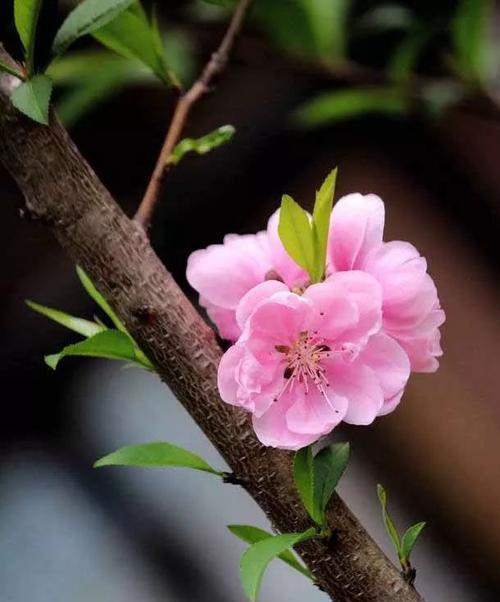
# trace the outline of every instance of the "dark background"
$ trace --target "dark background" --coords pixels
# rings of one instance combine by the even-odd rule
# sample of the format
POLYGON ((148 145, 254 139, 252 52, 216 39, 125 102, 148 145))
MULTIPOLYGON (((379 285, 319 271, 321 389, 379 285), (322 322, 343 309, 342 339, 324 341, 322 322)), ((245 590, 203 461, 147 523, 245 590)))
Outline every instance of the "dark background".
MULTIPOLYGON (((250 25, 217 89, 195 109, 186 134, 197 136, 228 122, 238 129, 234 141, 207 156, 186 158, 169 176, 152 234, 154 245, 166 265, 190 295, 184 274, 187 256, 193 250, 221 240, 226 232, 252 232, 263 227, 285 191, 307 206, 320 181, 334 164, 340 168, 338 195, 353 191, 378 193, 387 203, 386 239, 411 240, 427 258, 448 318, 443 330, 444 356, 437 374, 414 376, 399 410, 369 428, 346 428, 341 435, 353 442, 353 474, 347 476, 343 494, 388 551, 378 514, 375 482, 385 483, 399 521, 428 521, 416 565, 423 567, 417 583, 430 600, 498 600, 500 596, 500 465, 500 407, 498 395, 498 301, 496 256, 500 183, 500 112, 455 108, 435 122, 417 114, 400 118, 366 117, 312 131, 297 130, 289 121, 292 110, 316 91, 332 86, 331 79, 276 51, 255 27, 250 25)), ((0 226, 4 251, 0 256, 1 342, 0 372, 3 418, 0 422, 0 569, 0 601, 21 602, 25 586, 32 602, 63 600, 244 600, 237 586, 237 555, 241 547, 224 541, 223 524, 248 521, 257 511, 241 498, 203 477, 168 473, 94 472, 90 465, 101 454, 122 444, 163 438, 205 451, 203 438, 153 379, 98 362, 68 361, 55 374, 43 364, 42 357, 75 339, 69 333, 30 312, 22 301, 27 298, 77 314, 91 316, 94 308, 79 286, 73 267, 42 226, 20 219, 21 198, 9 176, 0 169, 0 226), (204 525, 215 525, 220 540, 205 540, 204 525), (99 560, 100 555, 115 558, 112 569, 99 560)), ((149 87, 133 87, 98 107, 71 130, 79 148, 123 207, 132 214, 148 181, 175 101, 174 95, 149 87)), ((196 23, 181 2, 162 3, 162 18, 188 31, 197 63, 202 64, 219 40, 224 22, 196 23)), ((409 3, 437 24, 445 22, 454 2, 409 3)), ((284 570, 271 574, 267 600, 295 600, 284 584, 289 574, 284 570)), ((375 45, 360 41, 352 53, 376 67, 388 42, 382 39, 375 45)), ((42 31, 49 39, 60 18, 48 8, 42 31)), ((16 51, 6 14, 0 12, 0 35, 16 51)), ((301 585, 302 596, 313 596, 313 590, 301 585)))

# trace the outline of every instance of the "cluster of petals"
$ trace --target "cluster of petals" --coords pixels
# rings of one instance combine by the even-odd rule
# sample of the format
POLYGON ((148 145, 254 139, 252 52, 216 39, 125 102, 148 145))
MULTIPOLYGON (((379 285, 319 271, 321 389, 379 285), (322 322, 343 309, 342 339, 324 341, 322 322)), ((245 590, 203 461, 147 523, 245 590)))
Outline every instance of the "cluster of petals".
POLYGON ((194 252, 188 260, 187 277, 222 337, 234 343, 224 355, 219 368, 219 388, 223 400, 251 412, 256 434, 264 445, 297 450, 327 434, 341 421, 353 424, 369 424, 378 416, 392 411, 399 403, 411 371, 431 372, 436 370, 441 352, 439 327, 445 319, 433 280, 428 276, 426 261, 411 244, 399 241, 383 242, 384 204, 376 195, 351 194, 337 201, 331 216, 326 275, 324 282, 311 285, 307 275, 287 254, 278 236, 278 211, 270 218, 267 230, 254 235, 227 235, 222 243, 194 252))

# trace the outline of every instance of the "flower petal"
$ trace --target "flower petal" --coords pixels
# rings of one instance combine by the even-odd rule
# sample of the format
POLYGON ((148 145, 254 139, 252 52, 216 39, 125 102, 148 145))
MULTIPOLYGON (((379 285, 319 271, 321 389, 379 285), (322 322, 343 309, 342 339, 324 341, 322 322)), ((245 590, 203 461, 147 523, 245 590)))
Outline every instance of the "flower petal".
POLYGON ((330 223, 329 246, 329 254, 330 270, 335 271, 342 271, 362 268, 362 263, 368 252, 382 242, 385 216, 384 202, 377 196, 373 194, 364 195, 355 193, 343 197, 337 201, 333 209, 330 223))
POLYGON ((348 399, 348 408, 344 417, 344 421, 350 424, 361 425, 371 424, 378 414, 383 404, 384 400, 382 389, 373 371, 365 365, 358 359, 351 363, 335 362, 329 369, 328 379, 335 394, 348 399))
POLYGON ((238 398, 238 391, 239 385, 236 379, 236 371, 245 353, 243 346, 237 345, 233 345, 224 353, 219 364, 218 371, 218 386, 219 392, 223 401, 232 405, 240 405, 238 398))
POLYGON ((342 339, 352 342, 364 343, 369 337, 380 330, 382 323, 382 290, 380 285, 374 277, 362 271, 353 270, 346 272, 338 272, 331 275, 324 283, 331 287, 338 288, 356 307, 358 314, 358 320, 356 324, 346 330, 341 336, 342 339))
POLYGON ((381 387, 384 397, 384 404, 379 413, 388 413, 387 403, 393 410, 397 406, 396 398, 400 399, 410 375, 410 364, 408 356, 401 346, 393 338, 381 333, 370 338, 367 345, 358 358, 373 371, 381 387))
POLYGON ((253 416, 252 422, 256 435, 263 445, 291 450, 297 450, 314 442, 318 437, 313 434, 301 434, 292 432, 288 427, 286 421, 286 413, 292 402, 284 395, 279 401, 272 404, 265 414, 260 417, 253 416))
POLYGON ((296 387, 290 395, 293 395, 294 402, 286 414, 286 422, 289 429, 294 433, 307 434, 315 434, 317 438, 330 432, 336 426, 340 423, 347 409, 348 403, 346 398, 335 395, 332 390, 328 400, 313 384, 306 393, 303 386, 296 387))
POLYGON ((230 309, 223 308, 211 303, 206 299, 200 296, 199 301, 200 305, 204 307, 210 319, 216 326, 221 337, 232 342, 236 341, 241 334, 241 330, 236 321, 235 311, 230 309))
POLYGON ((213 304, 228 309, 235 309, 241 298, 254 286, 264 281, 266 273, 272 269, 269 247, 266 233, 262 232, 255 235, 226 235, 223 244, 212 245, 207 248, 193 252, 188 259, 187 274, 188 281, 193 288, 199 292, 201 296, 213 304))
POLYGON ((327 340, 335 340, 344 332, 354 329, 359 324, 359 313, 357 305, 350 297, 348 290, 333 280, 328 280, 322 283, 312 285, 307 288, 303 296, 313 303, 317 320, 317 324, 313 327, 321 333, 321 337, 327 340))
POLYGON ((288 291, 287 286, 283 283, 276 280, 268 280, 256 286, 243 296, 236 309, 236 321, 242 331, 248 318, 262 301, 268 298, 275 293, 284 291, 288 291))
MULTIPOLYGON (((437 327, 432 330, 422 335, 411 338, 400 338, 399 342, 408 355, 410 360, 412 371, 428 373, 434 372, 439 368, 439 363, 436 358, 442 356, 443 352, 440 344, 441 334, 437 327)), ((444 316, 443 310, 435 310, 438 312, 444 316)))
POLYGON ((289 292, 278 292, 265 301, 259 304, 246 322, 246 328, 248 339, 261 339, 267 342, 268 346, 293 344, 301 330, 307 330, 312 312, 312 304, 308 299, 289 292))

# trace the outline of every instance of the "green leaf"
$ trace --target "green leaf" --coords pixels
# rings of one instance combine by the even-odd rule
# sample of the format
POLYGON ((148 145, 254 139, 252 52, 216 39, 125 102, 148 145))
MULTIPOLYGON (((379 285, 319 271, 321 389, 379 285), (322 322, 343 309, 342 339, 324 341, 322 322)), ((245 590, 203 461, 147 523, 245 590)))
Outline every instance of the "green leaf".
POLYGON ((186 138, 182 140, 176 145, 166 163, 175 165, 179 163, 188 152, 194 152, 200 155, 203 155, 231 140, 235 132, 235 128, 230 125, 226 125, 220 127, 208 134, 197 139, 186 138))
POLYGON ((411 553, 416 541, 426 524, 425 522, 420 522, 408 528, 404 534, 401 541, 401 558, 402 562, 408 563, 410 558, 411 553))
POLYGON ((41 0, 14 0, 14 18, 16 28, 25 50, 25 54, 28 73, 31 75, 33 72, 34 50, 36 37, 36 33, 41 5, 41 0))
POLYGON ((52 92, 52 81, 47 75, 37 75, 30 80, 24 82, 12 91, 10 98, 13 105, 20 111, 35 121, 47 126, 49 119, 49 105, 52 92))
POLYGON ((329 229, 337 176, 337 170, 336 168, 330 172, 320 189, 316 194, 316 198, 313 213, 312 223, 315 251, 315 281, 318 282, 323 279, 326 267, 326 260, 329 229))
POLYGON ((158 28, 156 17, 150 24, 140 4, 136 3, 127 10, 123 12, 114 20, 92 34, 104 46, 125 57, 139 60, 151 70, 160 80, 169 85, 173 84, 178 85, 178 81, 168 69, 164 48, 158 28))
POLYGON ((406 82, 410 80, 422 52, 429 39, 429 31, 420 27, 415 27, 408 33, 400 44, 395 49, 389 61, 387 69, 390 78, 399 83, 406 82))
POLYGON ((159 81, 146 66, 134 59, 129 59, 106 50, 73 52, 57 59, 50 66, 47 73, 51 76, 56 86, 63 88, 56 103, 56 110, 59 117, 68 128, 72 126, 99 103, 111 97, 127 86, 136 84, 147 85, 155 84, 159 81))
POLYGON ((293 469, 294 481, 304 506, 311 518, 317 522, 319 518, 316 509, 314 494, 315 490, 314 479, 314 469, 312 447, 308 446, 299 450, 295 453, 293 469))
POLYGON ((132 4, 135 0, 83 0, 67 17, 56 34, 53 45, 53 52, 56 56, 62 54, 74 41, 83 36, 94 32, 103 27, 112 21, 132 4))
MULTIPOLYGON (((248 544, 253 544, 266 539, 273 537, 273 534, 258 527, 247 525, 228 525, 228 529, 237 537, 248 544)), ((305 576, 311 579, 311 573, 302 563, 301 564, 290 550, 285 550, 284 552, 278 555, 278 558, 305 576)))
POLYGON ((269 563, 285 551, 294 546, 300 543, 313 538, 317 536, 316 530, 312 528, 302 533, 292 533, 277 535, 251 545, 248 549, 242 556, 240 564, 240 573, 244 591, 251 601, 254 602, 257 598, 263 575, 269 563))
POLYGON ((278 229, 279 236, 285 249, 292 259, 301 267, 308 272, 312 279, 314 279, 314 243, 312 230, 310 220, 307 212, 300 207, 289 195, 282 196, 278 229))
POLYGON ((377 492, 382 509, 384 523, 388 534, 395 548, 399 558, 401 558, 401 542, 396 528, 387 510, 387 497, 386 492, 384 488, 381 484, 377 484, 377 492))
POLYGON ((456 67, 463 78, 473 84, 484 84, 491 75, 495 51, 489 35, 489 27, 493 20, 494 0, 460 0, 457 5, 456 11, 451 22, 451 31, 454 48, 454 59, 456 67))
POLYGON ((345 56, 346 52, 346 45, 347 17, 352 0, 298 0, 304 12, 306 20, 308 24, 315 49, 316 56, 327 62, 337 62, 345 56))
POLYGON ((46 356, 45 360, 48 366, 55 370, 58 364, 63 357, 78 356, 102 358, 128 361, 136 363, 140 363, 136 352, 136 346, 130 337, 126 334, 117 330, 104 330, 85 340, 65 347, 60 353, 46 356))
POLYGON ((317 508, 316 512, 322 519, 323 523, 325 520, 325 511, 338 483, 348 465, 350 449, 349 443, 339 443, 327 447, 320 451, 314 458, 314 468, 315 504, 317 508))
POLYGON ((72 316, 61 311, 38 304, 26 299, 26 303, 32 310, 85 337, 91 337, 107 329, 106 328, 94 322, 72 316))
POLYGON ((398 88, 385 87, 381 88, 355 88, 332 91, 320 94, 300 107, 295 113, 294 120, 300 126, 309 128, 331 124, 344 120, 351 119, 369 114, 402 115, 408 111, 409 104, 407 99, 398 88))
POLYGON ((221 476, 223 473, 212 468, 201 456, 182 448, 166 442, 154 442, 151 443, 127 446, 107 455, 95 462, 94 467, 96 468, 106 466, 127 466, 161 468, 167 468, 176 467, 189 468, 221 476))
POLYGON ((97 289, 90 279, 81 267, 77 265, 76 270, 81 283, 88 294, 107 315, 111 320, 117 329, 130 336, 124 325, 110 306, 106 300, 97 289))

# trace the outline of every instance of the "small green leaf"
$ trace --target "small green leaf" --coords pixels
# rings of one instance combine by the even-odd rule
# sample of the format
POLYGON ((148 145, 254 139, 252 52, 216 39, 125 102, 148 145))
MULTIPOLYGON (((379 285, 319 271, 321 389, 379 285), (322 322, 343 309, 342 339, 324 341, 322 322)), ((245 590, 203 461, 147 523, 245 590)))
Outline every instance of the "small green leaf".
POLYGON ((25 50, 25 54, 28 73, 31 75, 33 71, 34 50, 36 37, 36 33, 41 5, 41 0, 14 0, 14 18, 16 28, 25 50))
POLYGON ((290 196, 284 194, 281 204, 278 231, 281 241, 285 249, 292 259, 301 267, 308 272, 312 279, 314 279, 314 243, 311 225, 309 217, 306 211, 301 208, 290 196))
POLYGON ((154 442, 151 443, 127 446, 107 455, 95 462, 94 467, 96 468, 106 466, 128 466, 158 468, 169 468, 174 467, 189 468, 221 476, 223 473, 212 468, 201 456, 182 448, 166 442, 154 442))
POLYGON ((285 551, 294 546, 300 543, 313 538, 317 536, 316 530, 312 528, 302 533, 292 533, 277 535, 258 542, 250 546, 242 556, 240 564, 240 573, 244 591, 251 601, 254 602, 257 598, 263 575, 269 563, 285 551))
POLYGON ((187 138, 180 141, 175 147, 166 164, 171 164, 175 165, 179 163, 186 153, 191 152, 195 152, 200 155, 203 155, 231 140, 235 132, 235 128, 230 125, 226 125, 220 127, 208 134, 200 138, 196 139, 187 138))
POLYGON ((386 492, 384 488, 381 484, 377 484, 377 492, 382 509, 384 523, 386 527, 386 530, 395 548, 399 558, 401 558, 401 542, 396 528, 387 510, 387 496, 386 492))
POLYGON ((49 119, 49 105, 52 92, 52 81, 47 75, 37 75, 31 79, 21 84, 13 90, 10 97, 13 105, 20 111, 35 121, 47 126, 49 119))
POLYGON ((316 127, 369 114, 400 115, 405 114, 409 107, 407 99, 398 88, 388 87, 380 88, 355 88, 331 91, 323 93, 308 101, 295 112, 294 119, 299 126, 306 127, 316 127))
POLYGON ((72 316, 61 311, 38 304, 29 300, 26 300, 26 304, 33 310, 38 313, 85 337, 91 337, 107 329, 106 328, 94 322, 72 316))
POLYGON ((404 534, 401 541, 401 558, 402 562, 408 563, 410 558, 411 553, 416 541, 426 524, 425 522, 420 522, 408 528, 404 534))
MULTIPOLYGON (((273 534, 260 528, 248 525, 228 525, 228 529, 237 537, 246 543, 251 544, 273 537, 273 534)), ((301 564, 290 550, 285 550, 283 553, 279 554, 278 558, 305 576, 311 579, 311 572, 302 564, 301 564)))
POLYGON ((88 294, 106 314, 117 328, 119 330, 128 335, 129 334, 125 327, 114 311, 112 309, 106 300, 97 289, 90 279, 81 267, 77 265, 76 271, 82 285, 88 294))
POLYGON ((56 56, 62 54, 74 41, 83 36, 94 32, 103 27, 112 21, 132 4, 135 0, 83 0, 67 17, 56 34, 53 45, 53 52, 56 56))
POLYGON ((316 194, 316 199, 313 212, 312 224, 315 250, 315 281, 318 282, 322 280, 325 274, 326 264, 327 247, 331 214, 333 205, 337 174, 336 167, 327 177, 319 190, 316 194))
POLYGON ((457 4, 456 12, 451 22, 451 31, 454 48, 454 60, 457 68, 463 78, 473 84, 485 83, 491 73, 495 50, 489 36, 489 28, 492 22, 494 6, 493 0, 460 0, 457 4))
POLYGON ((72 356, 80 356, 122 360, 139 363, 134 342, 128 335, 120 331, 114 330, 104 330, 85 340, 65 347, 60 353, 46 356, 45 360, 48 366, 55 370, 61 359, 72 356))
POLYGON ((414 27, 403 39, 401 43, 395 49, 388 63, 387 70, 390 78, 396 82, 401 83, 409 82, 413 74, 419 58, 429 39, 429 31, 419 27, 414 27))
POLYGON ((54 61, 49 67, 48 72, 56 85, 63 89, 56 103, 56 109, 59 117, 68 128, 72 126, 101 102, 111 97, 127 86, 138 84, 145 85, 154 85, 159 81, 148 68, 136 60, 129 59, 106 50, 72 52, 54 61))
MULTIPOLYGON (((314 497, 315 488, 314 479, 314 474, 313 455, 311 446, 307 446, 295 452, 293 470, 295 484, 305 508, 312 519, 318 522, 319 517, 316 508, 314 497)), ((319 519, 319 524, 322 522, 319 519)))
POLYGON ((347 19, 351 3, 351 0, 299 0, 301 6, 308 25, 313 43, 316 56, 326 62, 337 62, 345 57, 346 49, 346 31, 348 30, 347 19))
POLYGON ((324 519, 326 509, 335 489, 347 466, 349 459, 350 448, 349 443, 338 443, 327 447, 320 451, 314 458, 315 503, 317 508, 316 513, 324 519))
POLYGON ((165 55, 165 50, 158 29, 156 20, 149 22, 140 4, 134 3, 129 9, 123 12, 111 22, 94 32, 93 36, 104 46, 125 57, 139 60, 151 70, 160 80, 169 85, 173 84, 178 85, 178 81, 171 73, 168 68, 165 55))

